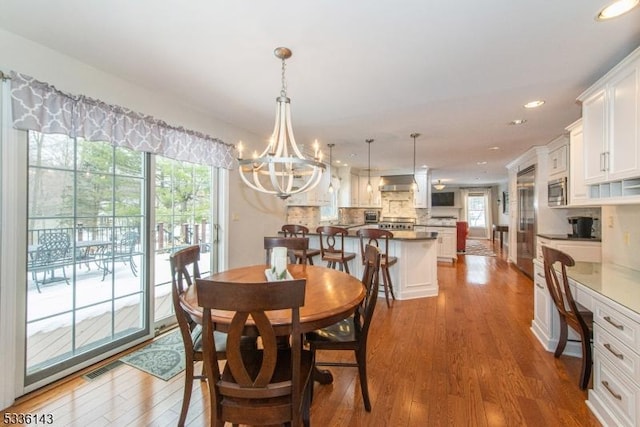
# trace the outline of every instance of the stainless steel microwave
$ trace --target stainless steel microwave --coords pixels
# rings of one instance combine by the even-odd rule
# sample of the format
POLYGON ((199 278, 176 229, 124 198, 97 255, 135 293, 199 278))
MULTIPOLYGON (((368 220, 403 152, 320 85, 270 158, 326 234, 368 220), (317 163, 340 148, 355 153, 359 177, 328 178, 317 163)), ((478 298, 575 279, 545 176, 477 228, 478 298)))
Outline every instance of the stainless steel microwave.
POLYGON ((567 205, 568 201, 568 196, 567 179, 568 178, 564 177, 559 179, 553 180, 548 182, 548 206, 563 206, 567 205))

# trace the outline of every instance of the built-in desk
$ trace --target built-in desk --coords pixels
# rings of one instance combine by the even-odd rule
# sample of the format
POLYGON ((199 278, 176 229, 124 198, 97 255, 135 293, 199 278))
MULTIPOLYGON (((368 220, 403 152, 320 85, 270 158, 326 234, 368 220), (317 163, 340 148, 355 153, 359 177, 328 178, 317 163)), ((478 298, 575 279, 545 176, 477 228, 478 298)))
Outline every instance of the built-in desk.
MULTIPOLYGON (((616 265, 593 262, 576 262, 575 266, 567 268, 570 288, 578 302, 593 312, 594 326, 592 387, 589 391, 587 404, 604 426, 640 426, 640 271, 634 270, 616 265)), ((556 349, 558 334, 558 315, 547 290, 541 262, 537 259, 534 263, 536 270, 534 281, 534 320, 532 324, 532 331, 549 352, 556 349)), ((564 354, 580 356, 580 344, 569 342, 564 354)))

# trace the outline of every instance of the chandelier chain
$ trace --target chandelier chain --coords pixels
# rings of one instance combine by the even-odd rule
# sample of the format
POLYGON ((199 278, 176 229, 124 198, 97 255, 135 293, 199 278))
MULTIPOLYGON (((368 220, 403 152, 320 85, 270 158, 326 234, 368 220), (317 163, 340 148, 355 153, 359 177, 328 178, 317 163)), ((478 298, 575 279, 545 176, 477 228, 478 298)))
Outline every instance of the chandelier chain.
POLYGON ((280 96, 286 97, 287 93, 286 81, 285 74, 286 63, 285 58, 282 58, 281 73, 281 83, 282 85, 280 94, 282 95, 280 96))

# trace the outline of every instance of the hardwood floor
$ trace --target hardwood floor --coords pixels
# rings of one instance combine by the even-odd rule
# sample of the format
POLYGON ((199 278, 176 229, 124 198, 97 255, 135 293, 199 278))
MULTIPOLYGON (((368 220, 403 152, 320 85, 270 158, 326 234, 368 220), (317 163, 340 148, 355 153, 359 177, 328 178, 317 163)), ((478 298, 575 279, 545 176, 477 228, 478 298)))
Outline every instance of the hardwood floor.
MULTIPOLYGON (((367 414, 363 406, 356 368, 330 368, 335 377, 333 385, 316 385, 310 421, 317 426, 600 426, 585 404, 587 393, 578 387, 580 359, 564 356, 557 360, 539 344, 530 330, 533 313, 533 286, 531 281, 505 260, 506 249, 500 254, 499 244, 497 257, 461 256, 455 265, 440 264, 438 269, 440 292, 437 297, 395 302, 391 309, 381 302, 377 305, 370 336, 368 365, 372 412, 367 414)), ((166 382, 123 364, 91 381, 79 376, 21 399, 5 412, 53 414, 56 426, 144 425, 171 426, 177 422, 182 397, 183 373, 166 382)), ((208 418, 205 384, 196 384, 186 424, 194 426, 206 425, 208 418)), ((350 353, 332 352, 318 355, 323 358, 350 359, 350 353)))

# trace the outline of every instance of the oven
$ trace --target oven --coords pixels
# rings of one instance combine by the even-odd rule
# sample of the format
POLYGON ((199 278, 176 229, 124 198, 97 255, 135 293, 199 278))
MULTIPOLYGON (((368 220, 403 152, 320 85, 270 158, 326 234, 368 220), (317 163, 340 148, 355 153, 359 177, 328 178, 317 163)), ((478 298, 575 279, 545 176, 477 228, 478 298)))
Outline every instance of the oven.
POLYGON ((568 204, 567 178, 564 177, 559 179, 553 180, 548 182, 548 206, 552 207, 555 206, 564 206, 568 204))
POLYGON ((367 224, 376 224, 379 222, 380 218, 380 211, 376 210, 368 210, 364 212, 364 223, 367 224))

